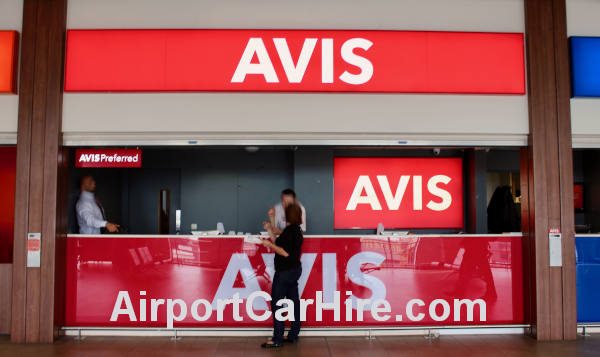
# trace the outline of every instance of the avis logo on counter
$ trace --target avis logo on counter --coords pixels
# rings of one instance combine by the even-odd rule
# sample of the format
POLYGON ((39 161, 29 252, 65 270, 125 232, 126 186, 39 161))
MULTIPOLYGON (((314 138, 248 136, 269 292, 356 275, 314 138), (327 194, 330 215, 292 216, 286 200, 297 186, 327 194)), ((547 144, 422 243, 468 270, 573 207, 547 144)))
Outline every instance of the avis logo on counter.
MULTIPOLYGON (((231 80, 232 83, 244 83, 247 75, 262 75, 267 83, 276 83, 280 82, 265 44, 263 38, 250 38, 239 61, 231 80), (256 56, 257 62, 252 62, 256 56)), ((280 60, 289 83, 301 83, 319 40, 315 38, 305 38, 298 59, 294 62, 286 38, 272 38, 276 50, 276 54, 280 60)), ((346 70, 338 78, 343 82, 354 85, 359 85, 367 82, 373 77, 373 64, 366 58, 353 53, 355 49, 369 50, 374 43, 364 38, 351 38, 343 43, 340 50, 340 55, 344 62, 358 68, 359 74, 351 73, 346 70)), ((320 40, 321 46, 321 83, 334 83, 334 38, 324 38, 320 40)))
POLYGON ((334 158, 334 225, 336 229, 374 229, 381 222, 386 229, 433 228, 463 228, 463 202, 462 159, 456 158, 334 158))

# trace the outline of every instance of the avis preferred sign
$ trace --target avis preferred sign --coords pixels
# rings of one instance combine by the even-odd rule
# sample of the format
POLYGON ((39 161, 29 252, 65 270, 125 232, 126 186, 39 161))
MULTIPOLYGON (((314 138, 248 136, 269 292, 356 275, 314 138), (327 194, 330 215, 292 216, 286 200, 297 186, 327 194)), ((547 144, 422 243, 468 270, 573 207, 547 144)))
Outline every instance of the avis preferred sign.
POLYGON ((142 153, 141 149, 77 149, 76 152, 75 167, 80 168, 138 168, 142 167, 142 153))
POLYGON ((374 229, 380 222, 387 228, 449 228, 458 229, 463 227, 463 200, 462 159, 458 158, 334 158, 334 229, 374 229))

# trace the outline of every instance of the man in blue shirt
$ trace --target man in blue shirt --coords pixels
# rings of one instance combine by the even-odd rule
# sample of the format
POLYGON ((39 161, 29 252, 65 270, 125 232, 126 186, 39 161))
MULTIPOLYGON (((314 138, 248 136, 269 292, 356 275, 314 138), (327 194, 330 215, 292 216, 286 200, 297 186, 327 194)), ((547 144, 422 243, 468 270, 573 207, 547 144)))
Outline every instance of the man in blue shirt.
POLYGON ((102 207, 96 198, 94 193, 96 186, 96 184, 92 176, 83 176, 80 182, 81 193, 76 205, 77 220, 78 222, 80 234, 101 234, 101 228, 106 228, 107 231, 113 233, 118 231, 119 225, 107 221, 102 207))

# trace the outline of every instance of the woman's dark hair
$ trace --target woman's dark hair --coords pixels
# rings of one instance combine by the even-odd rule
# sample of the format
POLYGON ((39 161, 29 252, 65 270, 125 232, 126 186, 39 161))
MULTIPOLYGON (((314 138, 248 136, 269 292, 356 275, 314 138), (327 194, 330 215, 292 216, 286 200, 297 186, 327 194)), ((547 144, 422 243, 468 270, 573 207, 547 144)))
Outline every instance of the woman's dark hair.
POLYGON ((494 192, 488 206, 487 211, 488 231, 491 233, 516 232, 521 231, 517 208, 512 198, 511 188, 508 186, 497 187, 494 192))
POLYGON ((284 189, 281 193, 282 197, 284 195, 290 195, 294 198, 296 198, 296 196, 295 192, 291 189, 287 188, 288 189, 284 189))
POLYGON ((290 224, 294 224, 298 225, 302 224, 302 212, 301 207, 297 204, 291 204, 285 208, 285 211, 286 221, 290 223, 290 224))

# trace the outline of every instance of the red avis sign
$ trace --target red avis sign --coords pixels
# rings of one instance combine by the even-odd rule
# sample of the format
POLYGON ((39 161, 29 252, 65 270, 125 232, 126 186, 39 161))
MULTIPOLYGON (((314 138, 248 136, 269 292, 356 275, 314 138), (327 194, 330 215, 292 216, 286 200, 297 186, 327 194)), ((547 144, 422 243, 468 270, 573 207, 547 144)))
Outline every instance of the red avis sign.
POLYGON ((311 30, 69 30, 67 36, 65 91, 276 91, 438 93, 484 93, 523 94, 525 90, 523 35, 516 33, 475 33, 441 32, 311 30))
POLYGON ((463 200, 462 159, 456 158, 334 158, 334 229, 373 229, 381 222, 385 228, 463 228, 463 200))
POLYGON ((142 167, 142 153, 141 149, 77 149, 76 152, 75 167, 80 168, 138 168, 142 167))

